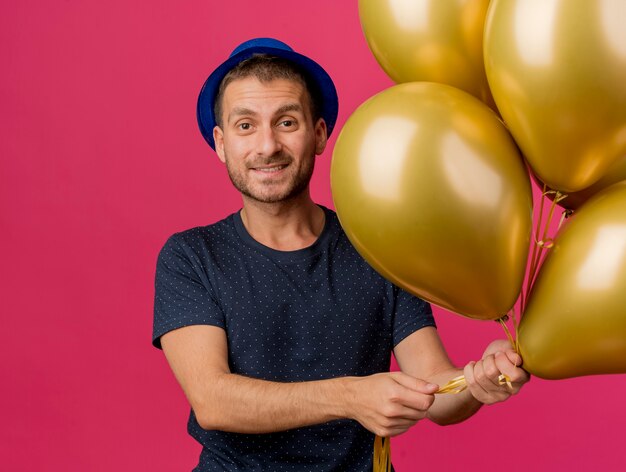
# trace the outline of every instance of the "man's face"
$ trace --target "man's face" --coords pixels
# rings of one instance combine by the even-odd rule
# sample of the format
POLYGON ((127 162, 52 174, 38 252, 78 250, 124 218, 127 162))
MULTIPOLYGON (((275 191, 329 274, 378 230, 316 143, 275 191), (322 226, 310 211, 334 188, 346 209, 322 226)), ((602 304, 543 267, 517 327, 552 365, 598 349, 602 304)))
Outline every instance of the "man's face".
POLYGON ((243 195, 257 201, 271 203, 287 200, 299 196, 307 189, 314 167, 315 155, 323 152, 326 144, 326 126, 322 119, 313 124, 308 95, 302 84, 294 81, 279 79, 264 83, 253 77, 249 77, 232 81, 223 92, 222 115, 223 128, 214 127, 216 150, 221 161, 225 163, 232 182, 243 195))

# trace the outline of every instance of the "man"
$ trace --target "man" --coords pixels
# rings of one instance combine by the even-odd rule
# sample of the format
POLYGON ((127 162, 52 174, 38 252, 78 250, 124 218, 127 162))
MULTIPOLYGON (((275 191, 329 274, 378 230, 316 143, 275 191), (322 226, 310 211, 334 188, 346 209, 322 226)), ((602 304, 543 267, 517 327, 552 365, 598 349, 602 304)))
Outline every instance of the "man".
POLYGON ((441 424, 463 421, 483 405, 505 400, 529 379, 520 367, 521 360, 506 341, 492 342, 480 361, 469 363, 462 371, 451 365, 436 332, 429 305, 392 285, 370 268, 349 243, 333 211, 318 206, 310 199, 309 184, 316 156, 323 152, 337 116, 337 96, 331 79, 319 65, 277 40, 261 38, 242 43, 208 78, 198 100, 198 120, 202 134, 224 164, 233 183, 243 197, 243 209, 220 222, 173 235, 161 251, 157 266, 153 344, 162 349, 191 406, 188 431, 203 447, 197 470, 266 470, 371 471, 374 433, 384 437, 401 434, 424 417, 441 424), (440 386, 463 372, 470 388, 457 395, 434 395, 440 386), (403 372, 388 373, 392 349, 403 372), (512 385, 499 385, 501 373, 511 378, 512 385))

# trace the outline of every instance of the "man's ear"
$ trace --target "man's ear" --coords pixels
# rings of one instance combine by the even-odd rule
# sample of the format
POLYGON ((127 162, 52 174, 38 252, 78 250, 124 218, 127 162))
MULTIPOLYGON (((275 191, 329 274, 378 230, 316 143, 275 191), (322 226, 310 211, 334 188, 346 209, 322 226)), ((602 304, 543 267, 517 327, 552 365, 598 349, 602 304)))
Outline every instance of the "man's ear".
POLYGON ((219 159, 223 163, 225 163, 224 144, 223 136, 223 132, 219 126, 215 126, 213 129, 213 137, 215 145, 215 149, 219 159))
POLYGON ((326 124, 323 118, 319 118, 315 126, 315 140, 316 138, 315 154, 318 155, 322 154, 325 149, 327 142, 327 129, 326 124))

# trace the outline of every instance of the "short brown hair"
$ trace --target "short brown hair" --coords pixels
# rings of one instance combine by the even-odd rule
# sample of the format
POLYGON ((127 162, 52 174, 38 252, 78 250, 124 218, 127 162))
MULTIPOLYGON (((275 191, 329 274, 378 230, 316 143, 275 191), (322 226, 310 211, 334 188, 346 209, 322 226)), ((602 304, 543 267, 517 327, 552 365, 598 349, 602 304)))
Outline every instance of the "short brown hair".
POLYGON ((301 69, 294 63, 285 59, 265 54, 255 54, 249 58, 244 60, 228 72, 221 82, 215 100, 214 111, 215 121, 219 127, 222 127, 222 105, 224 92, 228 84, 236 80, 251 77, 255 77, 261 82, 265 83, 279 79, 284 79, 300 83, 307 92, 309 100, 311 115, 315 123, 321 116, 319 110, 321 109, 320 94, 315 85, 301 69))

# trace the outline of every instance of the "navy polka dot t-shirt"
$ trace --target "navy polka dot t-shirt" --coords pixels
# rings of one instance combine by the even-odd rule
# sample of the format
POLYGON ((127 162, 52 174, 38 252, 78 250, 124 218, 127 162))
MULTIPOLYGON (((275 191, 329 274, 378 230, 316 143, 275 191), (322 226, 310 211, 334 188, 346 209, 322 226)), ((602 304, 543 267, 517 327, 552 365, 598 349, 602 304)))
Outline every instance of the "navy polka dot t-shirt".
MULTIPOLYGON (((346 237, 334 212, 325 208, 326 221, 322 234, 312 246, 294 251, 276 251, 259 243, 247 233, 238 212, 213 225, 191 229, 171 236, 159 254, 156 270, 153 344, 160 348, 160 336, 172 330, 191 325, 213 325, 224 329, 227 333, 230 371, 253 378, 283 382, 319 380, 343 376, 364 376, 389 370, 392 348, 407 336, 425 326, 434 326, 430 305, 393 285, 372 269, 356 251, 346 237)), ((204 447, 196 471, 372 471, 373 436, 356 421, 342 420, 270 434, 243 434, 203 430, 191 410, 187 431, 204 447)))

